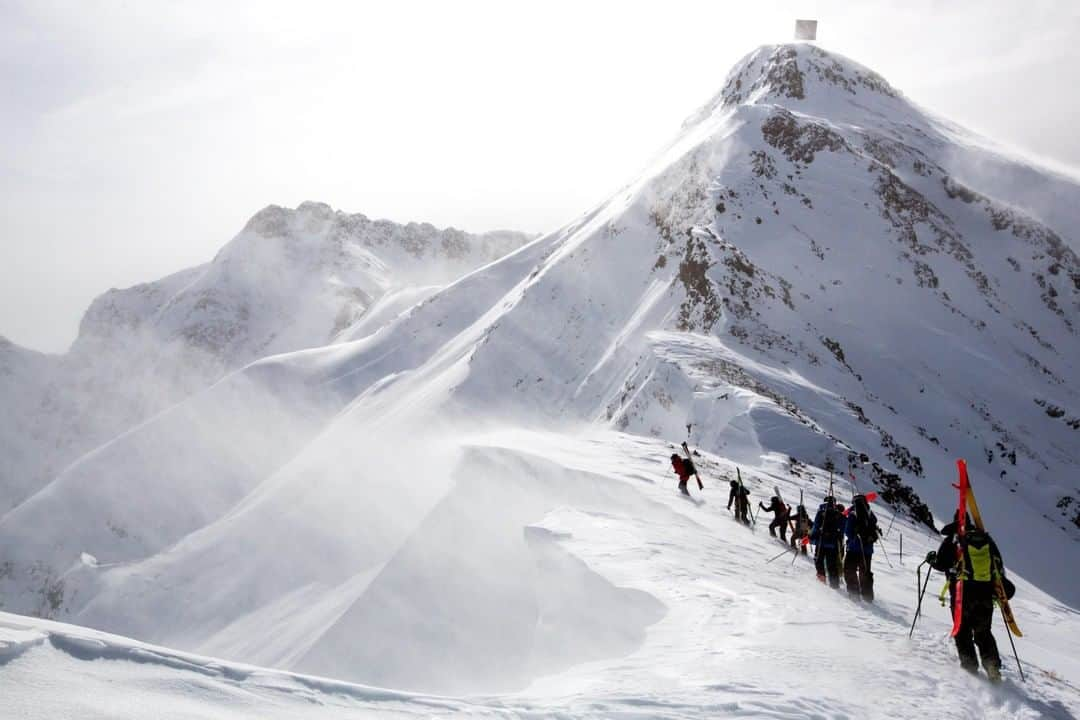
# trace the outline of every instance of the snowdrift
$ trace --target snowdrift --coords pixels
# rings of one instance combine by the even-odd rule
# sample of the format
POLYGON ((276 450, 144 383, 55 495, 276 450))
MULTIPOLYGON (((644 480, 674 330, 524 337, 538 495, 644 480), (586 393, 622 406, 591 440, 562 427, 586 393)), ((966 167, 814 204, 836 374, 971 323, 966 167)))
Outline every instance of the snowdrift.
MULTIPOLYGON (((334 672, 357 667, 380 650, 379 672, 393 690, 260 668, 44 620, 0 613, 0 686, 8 709, 19 717, 142 717, 150 707, 155 717, 582 717, 901 717, 1072 718, 1080 709, 1075 646, 1079 615, 1020 579, 1015 608, 1026 634, 1018 643, 1029 682, 1021 684, 998 622, 1007 679, 999 688, 959 671, 948 634, 950 619, 928 594, 912 640, 907 639, 915 597, 914 565, 937 541, 918 527, 878 509, 882 523, 893 527, 882 545, 892 561, 875 557, 876 603, 868 606, 816 582, 810 559, 784 554, 786 548, 761 526, 742 527, 725 507, 730 462, 707 455, 697 458, 708 487, 691 502, 675 494, 662 461, 669 447, 661 441, 593 429, 571 438, 562 433, 498 432, 473 438, 473 485, 451 494, 371 584, 382 586, 357 600, 326 633, 298 638, 312 648, 299 667, 334 672), (456 516, 487 497, 489 521, 463 533, 456 516), (418 690, 422 685, 475 688, 451 697, 418 690), (517 692, 493 695, 488 682, 518 687, 517 692), (446 580, 427 587, 425 576, 446 580), (375 615, 389 622, 376 628, 375 615)), ((740 467, 756 501, 778 486, 785 497, 822 494, 829 477, 813 470, 791 479, 775 469, 740 467)), ((248 639, 256 645, 279 626, 265 621, 245 628, 248 639)), ((313 612, 311 604, 298 602, 297 612, 313 612)))

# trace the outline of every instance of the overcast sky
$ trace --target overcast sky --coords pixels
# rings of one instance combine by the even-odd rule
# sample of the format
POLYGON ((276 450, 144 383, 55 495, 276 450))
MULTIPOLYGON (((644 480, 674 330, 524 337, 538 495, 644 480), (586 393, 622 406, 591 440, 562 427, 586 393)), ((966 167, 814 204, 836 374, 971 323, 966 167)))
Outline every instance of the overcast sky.
POLYGON ((972 2, 919 0, 628 2, 408 1, 360 2, 201 2, 0 0, 0 334, 35 349, 63 352, 74 338, 82 312, 95 295, 209 260, 260 207, 319 199, 341 209, 402 222, 414 220, 478 231, 501 228, 541 232, 568 222, 632 178, 693 111, 718 90, 732 64, 760 44, 789 40, 796 17, 818 17, 820 45, 870 65, 917 102, 1026 153, 1080 168, 1079 1, 972 2))

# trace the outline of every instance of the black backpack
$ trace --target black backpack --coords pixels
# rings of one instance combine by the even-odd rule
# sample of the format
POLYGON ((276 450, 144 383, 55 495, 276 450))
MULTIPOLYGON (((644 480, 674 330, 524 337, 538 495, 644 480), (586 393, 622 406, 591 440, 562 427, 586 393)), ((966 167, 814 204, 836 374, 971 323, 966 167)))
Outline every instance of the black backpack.
POLYGON ((853 504, 853 508, 855 515, 854 530, 862 545, 872 545, 878 538, 878 532, 876 516, 870 510, 867 502, 863 496, 859 496, 853 504))
POLYGON ((824 508, 820 531, 822 540, 837 540, 842 532, 840 527, 842 516, 835 504, 829 503, 824 508))

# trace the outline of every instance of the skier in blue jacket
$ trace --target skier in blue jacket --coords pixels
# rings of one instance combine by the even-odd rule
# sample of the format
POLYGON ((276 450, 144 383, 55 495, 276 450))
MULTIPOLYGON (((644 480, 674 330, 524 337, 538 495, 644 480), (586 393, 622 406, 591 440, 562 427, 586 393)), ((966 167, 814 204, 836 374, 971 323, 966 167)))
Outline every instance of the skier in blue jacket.
POLYGON ((827 577, 830 587, 839 588, 840 582, 840 564, 839 555, 842 536, 844 519, 835 502, 835 498, 829 495, 819 507, 810 534, 810 540, 815 546, 815 564, 818 580, 824 583, 827 577))
POLYGON ((845 582, 850 596, 859 597, 868 602, 872 602, 874 598, 871 564, 875 543, 880 535, 877 519, 864 495, 857 495, 853 500, 852 506, 847 513, 844 532, 847 539, 844 567, 845 582))

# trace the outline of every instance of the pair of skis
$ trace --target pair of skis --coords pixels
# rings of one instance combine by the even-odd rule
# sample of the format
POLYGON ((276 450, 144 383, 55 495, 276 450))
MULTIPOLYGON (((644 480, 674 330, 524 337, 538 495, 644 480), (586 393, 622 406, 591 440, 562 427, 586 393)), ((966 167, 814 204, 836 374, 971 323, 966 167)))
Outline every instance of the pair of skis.
POLYGON ((685 441, 681 443, 681 445, 686 455, 688 461, 693 470, 693 474, 697 481, 700 490, 703 490, 703 483, 697 471, 696 466, 692 459, 692 455, 687 443, 685 441))
MULTIPOLYGON (((692 454, 686 441, 682 441, 681 445, 693 469, 693 474, 698 482, 699 490, 703 490, 703 484, 692 459, 692 454)), ((738 468, 736 468, 740 491, 740 495, 736 502, 736 510, 738 510, 738 502, 746 502, 748 506, 748 510, 753 524, 757 524, 750 506, 748 500, 745 500, 743 494, 744 489, 740 473, 738 468)))
MULTIPOLYGON (((966 533, 966 519, 969 511, 976 528, 985 532, 983 520, 973 493, 968 475, 966 462, 961 458, 957 462, 959 477, 959 483, 953 486, 958 489, 957 563, 961 568, 964 562, 963 551, 963 543, 966 533)), ((1000 577, 995 573, 993 580, 995 597, 1009 632, 1016 637, 1023 637, 1017 624, 1008 601, 1008 597, 1000 577)), ((957 578, 955 585, 953 615, 954 624, 951 633, 954 638, 959 632, 962 621, 963 586, 964 581, 962 575, 957 578)))
POLYGON ((738 467, 736 467, 738 486, 739 484, 739 496, 736 501, 736 506, 738 509, 738 503, 745 502, 749 514, 753 525, 756 525, 756 520, 750 503, 748 498, 748 494, 745 490, 741 477, 741 473, 738 467))

